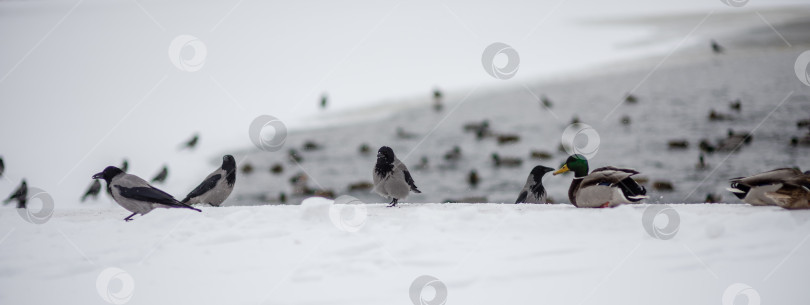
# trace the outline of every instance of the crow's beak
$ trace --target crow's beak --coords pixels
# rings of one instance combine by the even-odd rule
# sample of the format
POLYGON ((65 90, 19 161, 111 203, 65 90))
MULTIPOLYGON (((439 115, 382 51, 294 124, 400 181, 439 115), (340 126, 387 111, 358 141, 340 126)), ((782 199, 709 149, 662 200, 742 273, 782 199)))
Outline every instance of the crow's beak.
POLYGON ((101 172, 94 174, 92 177, 92 179, 99 179, 103 178, 103 172, 101 172))
POLYGON ((378 151, 377 158, 379 159, 383 157, 382 153, 379 153, 378 151))

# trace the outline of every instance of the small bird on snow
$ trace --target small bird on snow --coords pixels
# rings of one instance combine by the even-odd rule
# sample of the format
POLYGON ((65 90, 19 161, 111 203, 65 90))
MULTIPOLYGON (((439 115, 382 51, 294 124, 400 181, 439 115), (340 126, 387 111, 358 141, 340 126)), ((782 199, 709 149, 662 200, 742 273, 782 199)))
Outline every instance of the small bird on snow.
POLYGON ((20 186, 5 200, 3 202, 4 205, 7 204, 13 200, 17 200, 17 208, 26 208, 27 200, 27 182, 23 179, 20 186))
POLYGON ((190 139, 182 144, 180 149, 194 149, 197 144, 199 140, 199 134, 194 134, 190 139))
POLYGON ((151 179, 151 182, 154 183, 160 182, 160 183, 164 182, 168 175, 168 167, 165 165, 164 165, 161 170, 156 176, 151 179))
POLYGON ((388 207, 396 206, 399 200, 407 197, 410 191, 417 193, 422 193, 418 189, 406 166, 402 162, 396 158, 392 148, 383 145, 378 151, 376 164, 373 171, 374 191, 386 198, 393 198, 388 207))
POLYGON ((93 181, 81 199, 81 202, 83 202, 89 197, 97 198, 98 195, 101 189, 101 184, 99 180, 93 180, 93 181))
POLYGON ((554 171, 555 169, 538 165, 533 168, 528 177, 525 185, 515 203, 546 203, 547 196, 546 191, 542 183, 542 178, 546 173, 554 171))
POLYGON ((111 193, 113 198, 118 204, 133 213, 123 220, 129 221, 137 214, 144 215, 156 208, 186 208, 200 212, 202 211, 182 203, 167 193, 152 186, 141 178, 124 172, 118 168, 113 166, 109 166, 102 171, 92 176, 93 179, 104 179, 107 184, 107 188, 111 193))
POLYGON ((215 206, 220 206, 227 198, 233 190, 236 178, 236 163, 233 155, 224 155, 221 167, 216 170, 206 177, 204 181, 187 195, 181 202, 190 205, 205 203, 215 206))

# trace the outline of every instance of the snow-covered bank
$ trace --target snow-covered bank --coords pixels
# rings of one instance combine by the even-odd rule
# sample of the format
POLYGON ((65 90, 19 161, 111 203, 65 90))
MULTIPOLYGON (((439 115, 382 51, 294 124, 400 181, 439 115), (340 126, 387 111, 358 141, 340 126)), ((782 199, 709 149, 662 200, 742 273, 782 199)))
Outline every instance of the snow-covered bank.
MULTIPOLYGON (((808 304, 810 291, 804 288, 810 264, 805 258, 810 254, 810 211, 789 211, 778 208, 731 204, 669 205, 677 214, 677 233, 669 240, 656 239, 646 232, 641 218, 651 205, 629 205, 611 209, 577 209, 569 205, 407 204, 394 208, 367 204, 367 215, 356 233, 343 231, 329 219, 331 201, 314 198, 299 206, 277 206, 206 208, 202 213, 174 210, 158 210, 127 224, 120 220, 128 214, 121 208, 60 210, 43 226, 25 223, 14 210, 0 209, 0 304, 105 304, 96 287, 99 282, 115 296, 131 278, 133 290, 117 295, 133 304, 411 304, 409 287, 419 275, 433 275, 447 286, 447 304, 723 304, 721 299, 733 283, 749 285, 765 304, 808 304), (110 266, 124 270, 109 283, 99 276, 110 266)), ((654 224, 660 230, 665 227, 667 218, 659 215, 654 224)), ((734 304, 745 304, 741 295, 734 304)))

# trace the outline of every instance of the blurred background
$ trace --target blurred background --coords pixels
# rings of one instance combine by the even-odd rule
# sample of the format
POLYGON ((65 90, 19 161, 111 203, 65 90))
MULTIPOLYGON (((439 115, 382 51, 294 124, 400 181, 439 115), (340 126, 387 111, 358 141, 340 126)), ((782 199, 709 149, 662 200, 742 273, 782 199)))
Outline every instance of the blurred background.
MULTIPOLYGON (((559 166, 568 153, 559 149, 563 130, 576 120, 594 127, 600 138, 599 151, 591 161, 591 168, 610 165, 636 168, 645 175, 652 202, 704 202, 709 194, 722 196, 718 201, 738 202, 723 190, 728 178, 785 166, 808 167, 807 129, 796 124, 810 117, 810 90, 793 73, 797 56, 810 48, 810 8, 805 1, 552 1, 349 1, 264 2, 260 1, 0 1, 0 104, 0 154, 6 166, 0 182, 0 195, 10 194, 22 179, 54 196, 57 208, 83 206, 79 201, 95 172, 128 159, 130 173, 149 179, 167 165, 168 178, 157 186, 181 198, 217 167, 222 154, 235 154, 240 170, 236 191, 226 205, 280 204, 283 192, 289 204, 301 203, 297 196, 350 194, 370 203, 385 201, 362 187, 370 180, 377 147, 388 144, 411 169, 423 194, 408 199, 414 202, 472 201, 513 202, 533 165, 559 166), (262 114, 278 117, 290 131, 284 147, 276 152, 261 151, 250 142, 249 123, 262 114), (519 54, 519 70, 510 79, 494 79, 482 67, 483 50, 494 42, 506 43, 519 54), (491 129, 482 137, 464 130, 464 125, 487 120, 491 129), (754 139, 732 154, 733 134, 752 133, 754 139), (500 164, 493 162, 492 154, 522 160, 500 164), (481 177, 474 187, 467 182, 472 169, 481 177), (171 46, 182 35, 191 35, 190 43, 171 46), (196 134, 200 138, 193 148, 182 148, 196 134), (444 158, 458 145, 459 157, 444 158), (301 160, 289 161, 291 148, 301 160), (363 143, 372 151, 360 154, 363 143), (428 164, 417 170, 424 157, 428 164)), ((554 202, 565 202, 570 176, 545 179, 554 202)), ((112 201, 103 195, 87 204, 108 205, 112 201)), ((509 61, 501 54, 493 59, 499 67, 509 61)))

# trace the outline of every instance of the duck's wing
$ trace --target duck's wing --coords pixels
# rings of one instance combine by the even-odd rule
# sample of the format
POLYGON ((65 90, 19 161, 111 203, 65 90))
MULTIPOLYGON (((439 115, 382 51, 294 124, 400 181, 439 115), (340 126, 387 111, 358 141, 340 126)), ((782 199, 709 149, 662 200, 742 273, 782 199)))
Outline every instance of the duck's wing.
POLYGON ((810 208, 810 187, 786 184, 774 192, 767 192, 763 195, 774 201, 781 207, 788 209, 806 209, 810 208))
POLYGON ((615 186, 624 180, 634 175, 639 174, 637 171, 630 169, 618 168, 609 166, 595 169, 590 174, 583 178, 580 188, 584 188, 596 185, 615 186))
POLYGON ((616 201, 633 202, 637 202, 647 197, 645 188, 630 177, 640 173, 632 169, 618 168, 609 166, 596 169, 590 174, 584 178, 577 193, 577 203, 583 203, 590 202, 591 205, 608 202, 615 203, 622 203, 616 201))
POLYGON ((782 183, 795 180, 800 179, 804 176, 801 171, 793 168, 780 168, 777 169, 761 173, 746 177, 740 177, 729 179, 733 183, 739 183, 750 187, 753 186, 770 185, 768 184, 782 183))

